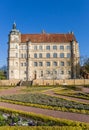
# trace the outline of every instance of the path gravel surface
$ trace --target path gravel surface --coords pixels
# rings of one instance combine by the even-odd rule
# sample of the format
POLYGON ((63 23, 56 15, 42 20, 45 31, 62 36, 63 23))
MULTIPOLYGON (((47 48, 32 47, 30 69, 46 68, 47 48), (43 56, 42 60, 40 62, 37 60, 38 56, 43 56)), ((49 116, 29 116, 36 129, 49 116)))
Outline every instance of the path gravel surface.
MULTIPOLYGON (((10 103, 0 102, 0 106, 3 107, 12 109, 19 110, 27 112, 33 112, 37 114, 42 114, 47 116, 51 116, 57 118, 67 119, 76 121, 85 122, 89 123, 89 115, 81 114, 74 113, 68 112, 64 112, 60 111, 50 110, 38 108, 25 106, 13 104, 10 103)), ((21 90, 21 87, 14 87, 16 88, 12 88, 0 91, 0 96, 3 95, 7 95, 16 94, 23 93, 19 90, 21 90)), ((49 90, 43 93, 48 94, 55 96, 55 95, 52 90, 49 90)), ((85 100, 81 99, 82 102, 88 102, 89 104, 89 101, 87 100, 85 100)), ((80 100, 79 99, 71 98, 72 101, 72 99, 76 100, 80 100)))
POLYGON ((52 110, 50 110, 38 108, 25 106, 13 104, 8 103, 0 102, 0 106, 3 107, 12 109, 19 110, 27 112, 33 112, 37 114, 43 114, 41 115, 51 116, 57 118, 67 119, 76 121, 85 122, 89 123, 89 115, 80 114, 68 112, 64 112, 52 110))

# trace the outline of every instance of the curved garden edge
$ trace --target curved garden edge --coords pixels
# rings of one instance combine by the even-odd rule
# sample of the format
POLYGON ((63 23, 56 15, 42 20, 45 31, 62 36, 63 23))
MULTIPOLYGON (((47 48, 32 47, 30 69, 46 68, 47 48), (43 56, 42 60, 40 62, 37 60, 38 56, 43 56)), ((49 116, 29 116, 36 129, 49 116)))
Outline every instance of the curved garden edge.
POLYGON ((4 102, 14 104, 20 105, 33 107, 46 109, 53 110, 55 110, 65 112, 70 112, 84 114, 89 114, 89 111, 87 110, 81 110, 69 108, 61 107, 56 107, 43 105, 37 104, 26 103, 15 101, 10 100, 6 100, 0 99, 0 102, 4 102))
POLYGON ((16 113, 22 116, 29 117, 34 118, 32 119, 37 119, 41 120, 45 122, 51 122, 49 121, 53 122, 56 126, 71 126, 76 127, 74 126, 80 127, 84 127, 84 128, 88 127, 89 129, 89 123, 79 122, 80 121, 75 121, 64 119, 56 118, 48 116, 43 115, 45 116, 41 115, 43 114, 37 114, 30 112, 25 112, 21 110, 17 110, 13 109, 13 110, 8 108, 0 107, 0 111, 7 113, 12 113, 16 114, 16 113))
POLYGON ((89 100, 79 98, 66 96, 66 95, 59 94, 55 94, 55 92, 53 91, 49 91, 49 90, 45 92, 43 92, 43 94, 48 95, 54 97, 56 97, 61 98, 67 100, 76 102, 80 103, 89 104, 88 100, 89 102, 89 100), (61 97, 59 97, 59 96, 60 96, 61 97))
POLYGON ((55 92, 54 93, 54 94, 59 95, 65 96, 68 97, 72 97, 76 99, 80 99, 89 100, 89 98, 86 98, 82 96, 80 97, 68 94, 63 94, 55 92))

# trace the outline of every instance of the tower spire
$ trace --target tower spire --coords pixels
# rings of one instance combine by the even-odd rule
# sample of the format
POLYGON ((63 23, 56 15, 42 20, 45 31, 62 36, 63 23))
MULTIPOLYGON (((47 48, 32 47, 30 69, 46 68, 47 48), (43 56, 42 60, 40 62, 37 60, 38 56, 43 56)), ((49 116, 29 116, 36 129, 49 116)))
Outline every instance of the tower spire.
POLYGON ((14 21, 13 25, 13 29, 16 29, 16 23, 14 21))

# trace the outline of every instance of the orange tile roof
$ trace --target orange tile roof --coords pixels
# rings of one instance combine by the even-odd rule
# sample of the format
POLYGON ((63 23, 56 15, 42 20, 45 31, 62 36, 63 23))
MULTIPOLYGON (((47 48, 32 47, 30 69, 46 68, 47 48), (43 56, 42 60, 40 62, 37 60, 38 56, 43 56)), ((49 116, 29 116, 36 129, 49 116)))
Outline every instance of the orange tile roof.
POLYGON ((33 43, 47 43, 54 42, 58 43, 56 42, 60 43, 64 43, 71 42, 73 40, 77 41, 76 40, 76 39, 74 35, 75 34, 70 33, 66 34, 48 34, 44 33, 46 34, 21 34, 21 42, 24 43, 29 40, 33 43))

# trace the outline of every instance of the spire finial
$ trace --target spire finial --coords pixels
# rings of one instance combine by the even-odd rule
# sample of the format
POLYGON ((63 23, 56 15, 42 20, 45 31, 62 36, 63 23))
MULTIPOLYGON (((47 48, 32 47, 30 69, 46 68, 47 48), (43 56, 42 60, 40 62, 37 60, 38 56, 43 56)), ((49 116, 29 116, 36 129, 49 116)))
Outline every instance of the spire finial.
POLYGON ((14 21, 13 25, 13 29, 16 29, 16 23, 14 21))
POLYGON ((45 32, 43 28, 42 33, 43 34, 47 33, 45 32))

